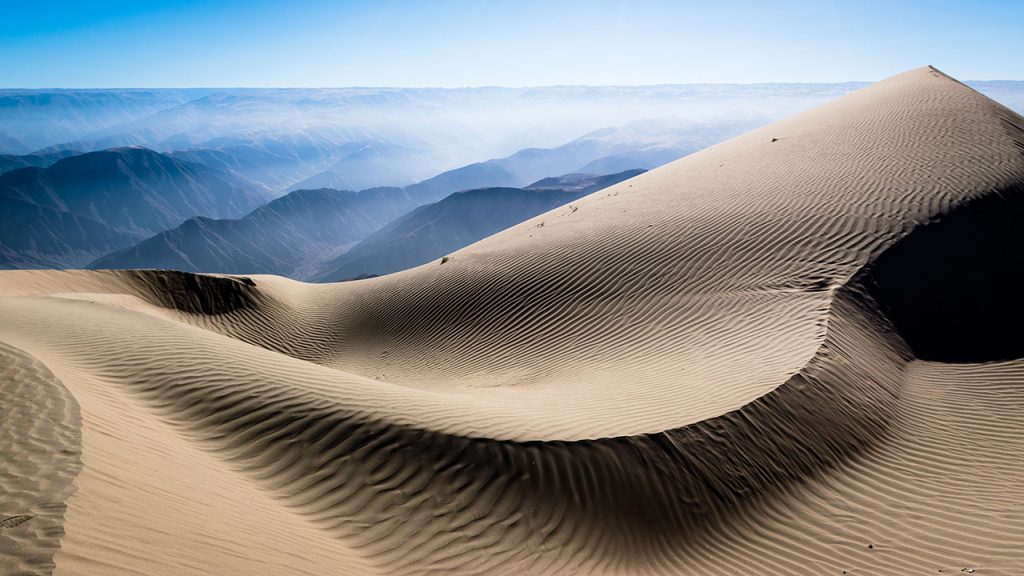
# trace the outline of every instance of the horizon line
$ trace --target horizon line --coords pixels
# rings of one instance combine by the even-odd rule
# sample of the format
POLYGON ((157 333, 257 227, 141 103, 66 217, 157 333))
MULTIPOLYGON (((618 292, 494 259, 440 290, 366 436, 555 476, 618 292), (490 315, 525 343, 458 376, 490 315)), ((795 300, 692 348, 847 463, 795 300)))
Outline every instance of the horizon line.
MULTIPOLYGON (((553 84, 517 85, 413 86, 381 85, 269 86, 205 86, 201 85, 189 86, 110 86, 88 87, 79 86, 59 87, 55 86, 35 87, 14 86, 10 87, 0 87, 0 91, 86 91, 131 90, 135 91, 152 90, 439 90, 479 90, 484 89, 507 90, 523 90, 549 88, 646 88, 708 86, 747 86, 872 84, 882 80, 845 80, 841 81, 781 81, 759 82, 692 82, 637 84, 553 84)), ((1024 79, 1003 78, 961 80, 965 83, 980 83, 1007 82, 1024 83, 1024 79)))

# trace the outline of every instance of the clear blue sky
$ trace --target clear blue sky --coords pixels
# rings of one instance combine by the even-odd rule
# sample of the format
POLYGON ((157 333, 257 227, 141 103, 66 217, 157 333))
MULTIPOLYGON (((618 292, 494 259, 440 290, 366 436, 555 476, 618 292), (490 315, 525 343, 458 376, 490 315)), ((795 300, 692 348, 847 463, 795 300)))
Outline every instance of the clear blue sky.
POLYGON ((573 0, 383 0, 368 1, 168 0, 0 0, 0 87, 373 86, 450 86, 874 80, 929 63, 963 80, 1024 79, 1024 0, 986 1, 885 1, 573 0))

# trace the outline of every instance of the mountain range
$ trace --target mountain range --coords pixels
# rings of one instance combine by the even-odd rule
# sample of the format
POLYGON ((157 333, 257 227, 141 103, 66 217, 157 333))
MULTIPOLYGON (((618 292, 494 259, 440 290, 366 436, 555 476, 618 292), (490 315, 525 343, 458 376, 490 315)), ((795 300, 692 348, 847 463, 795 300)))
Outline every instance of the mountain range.
POLYGON ((196 214, 205 214, 215 217, 237 217, 267 201, 267 196, 246 188, 223 173, 202 165, 183 162, 143 148, 119 148, 63 158, 45 168, 27 166, 0 174, 0 207, 3 217, 4 267, 56 266, 61 267, 79 266, 109 250, 118 248, 167 229, 196 214))
POLYGON ((258 273, 296 276, 309 263, 348 247, 415 207, 417 203, 409 193, 400 188, 374 188, 358 192, 323 189, 294 191, 259 208, 239 219, 215 219, 194 216, 175 228, 156 235, 130 247, 102 257, 89 264, 88 268, 165 268, 189 271, 219 270, 225 273, 258 273))
POLYGON ((271 202, 238 219, 191 218, 179 226, 87 264, 92 269, 166 268, 187 271, 215 270, 238 274, 273 274, 324 281, 348 279, 361 274, 384 274, 419 264, 581 196, 639 174, 641 169, 603 177, 576 175, 542 181, 529 188, 485 188, 456 192, 434 203, 423 204, 456 182, 466 183, 470 180, 443 177, 406 188, 383 187, 354 192, 329 189, 297 190, 271 202))

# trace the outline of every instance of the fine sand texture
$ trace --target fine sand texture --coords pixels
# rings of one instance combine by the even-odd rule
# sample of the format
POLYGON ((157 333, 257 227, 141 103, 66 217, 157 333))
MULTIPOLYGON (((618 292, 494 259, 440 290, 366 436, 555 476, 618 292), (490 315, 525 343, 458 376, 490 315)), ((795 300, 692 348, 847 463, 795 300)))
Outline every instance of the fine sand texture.
POLYGON ((1024 119, 929 66, 901 74, 810 111, 720 144, 527 221, 425 266, 378 278, 320 286, 269 276, 235 277, 162 271, 14 271, 0 273, 0 572, 74 574, 947 574, 1024 575, 1024 163, 1024 119))

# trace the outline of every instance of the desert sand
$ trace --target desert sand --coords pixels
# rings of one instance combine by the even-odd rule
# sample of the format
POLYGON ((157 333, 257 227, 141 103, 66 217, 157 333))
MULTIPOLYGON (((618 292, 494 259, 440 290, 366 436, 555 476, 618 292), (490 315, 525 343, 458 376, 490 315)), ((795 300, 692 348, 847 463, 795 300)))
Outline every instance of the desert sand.
POLYGON ((725 142, 547 213, 417 269, 350 283, 313 285, 271 276, 234 277, 159 271, 13 271, 0 274, 0 568, 0 573, 121 574, 844 574, 1024 574, 1024 242, 1024 118, 930 67, 901 74, 802 114, 725 142))

